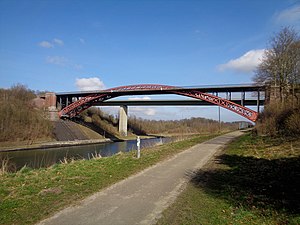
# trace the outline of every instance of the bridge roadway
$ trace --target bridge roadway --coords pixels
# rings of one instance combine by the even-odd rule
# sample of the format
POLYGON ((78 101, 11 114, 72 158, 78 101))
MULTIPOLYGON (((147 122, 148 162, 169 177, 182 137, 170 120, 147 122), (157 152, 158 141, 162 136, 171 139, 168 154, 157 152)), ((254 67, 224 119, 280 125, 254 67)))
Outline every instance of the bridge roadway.
MULTIPOLYGON (((120 106, 124 105, 129 106, 194 106, 216 106, 216 105, 209 102, 198 100, 137 100, 119 101, 114 100, 110 101, 107 101, 95 103, 94 106, 120 106)), ((244 99, 243 104, 241 100, 230 100, 233 102, 237 104, 248 106, 251 106, 264 105, 264 100, 253 100, 245 100, 244 99)))
MULTIPOLYGON (((169 89, 166 90, 171 91, 187 91, 192 90, 199 91, 205 93, 218 93, 245 92, 252 92, 265 91, 266 87, 262 85, 248 84, 240 84, 238 85, 210 85, 200 86, 178 87, 173 87, 169 89)), ((143 95, 148 94, 146 95, 157 94, 162 94, 160 90, 147 89, 139 90, 125 90, 125 89, 121 91, 119 90, 115 92, 113 89, 108 89, 106 90, 88 91, 66 92, 59 92, 55 93, 57 97, 57 98, 64 97, 72 98, 75 97, 75 98, 84 97, 93 94, 105 94, 114 93, 114 94, 118 93, 122 94, 123 93, 128 93, 125 95, 129 95, 129 93, 131 93, 135 95, 143 95)))

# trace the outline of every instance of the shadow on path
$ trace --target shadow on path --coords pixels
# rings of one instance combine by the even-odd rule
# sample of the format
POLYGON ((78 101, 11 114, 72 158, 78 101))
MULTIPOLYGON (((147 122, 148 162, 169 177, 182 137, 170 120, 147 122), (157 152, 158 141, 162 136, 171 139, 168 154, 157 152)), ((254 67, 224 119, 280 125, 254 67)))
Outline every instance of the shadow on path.
POLYGON ((192 183, 197 186, 203 188, 204 191, 215 197, 222 198, 226 200, 236 207, 253 208, 259 209, 262 213, 266 210, 270 208, 290 214, 300 214, 300 157, 275 159, 271 160, 257 158, 223 154, 216 158, 216 164, 211 168, 200 170, 192 175, 192 183))

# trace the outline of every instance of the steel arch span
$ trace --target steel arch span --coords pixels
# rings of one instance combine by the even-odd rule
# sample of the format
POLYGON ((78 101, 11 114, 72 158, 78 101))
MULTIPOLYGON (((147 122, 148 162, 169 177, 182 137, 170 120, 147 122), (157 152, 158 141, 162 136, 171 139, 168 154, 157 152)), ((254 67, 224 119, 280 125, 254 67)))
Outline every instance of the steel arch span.
POLYGON ((59 117, 67 116, 71 118, 77 115, 90 107, 94 104, 98 102, 102 102, 116 97, 130 95, 140 95, 144 92, 155 92, 155 94, 175 94, 189 97, 212 103, 213 104, 217 105, 236 113, 254 122, 256 121, 259 113, 255 111, 226 99, 210 94, 194 90, 175 90, 180 88, 179 87, 163 85, 151 84, 142 84, 136 85, 122 86, 105 90, 100 93, 92 94, 88 96, 83 97, 62 109, 59 113, 59 117))

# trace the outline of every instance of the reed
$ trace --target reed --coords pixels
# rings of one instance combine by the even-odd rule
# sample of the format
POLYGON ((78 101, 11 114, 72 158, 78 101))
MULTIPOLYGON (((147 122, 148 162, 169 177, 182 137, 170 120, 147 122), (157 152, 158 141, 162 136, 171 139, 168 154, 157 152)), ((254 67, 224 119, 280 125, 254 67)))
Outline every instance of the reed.
POLYGON ((91 158, 94 159, 101 159, 102 157, 100 153, 101 152, 97 153, 95 150, 95 153, 91 153, 91 158))
POLYGON ((16 168, 15 164, 12 163, 9 157, 5 156, 0 158, 0 176, 6 174, 10 172, 16 172, 16 168))

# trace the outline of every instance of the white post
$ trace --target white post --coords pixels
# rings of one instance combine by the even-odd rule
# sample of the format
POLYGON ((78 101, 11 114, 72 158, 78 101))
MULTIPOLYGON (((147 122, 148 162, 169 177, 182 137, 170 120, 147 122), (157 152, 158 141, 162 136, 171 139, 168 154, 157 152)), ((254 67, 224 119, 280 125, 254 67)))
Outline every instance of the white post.
POLYGON ((140 156, 140 138, 141 137, 137 136, 137 157, 139 160, 140 156))

